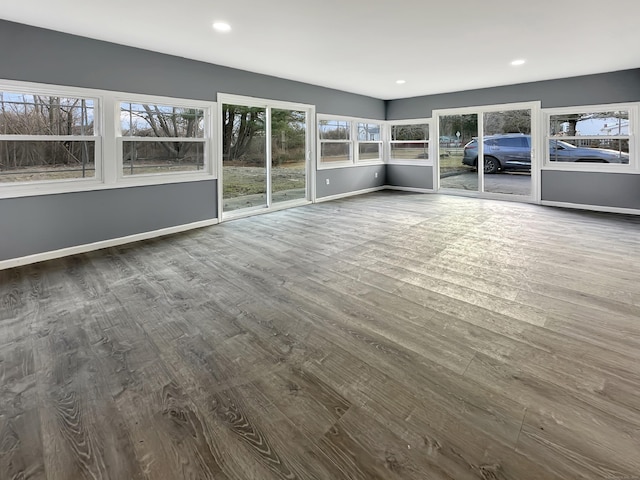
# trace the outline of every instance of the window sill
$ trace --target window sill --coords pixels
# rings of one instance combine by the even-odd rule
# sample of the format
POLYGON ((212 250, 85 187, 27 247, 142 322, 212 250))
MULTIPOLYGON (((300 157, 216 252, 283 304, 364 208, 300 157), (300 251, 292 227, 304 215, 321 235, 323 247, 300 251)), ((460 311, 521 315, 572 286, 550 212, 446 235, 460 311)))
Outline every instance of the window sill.
POLYGON ((63 182, 46 182, 35 184, 4 184, 0 185, 0 199, 19 198, 24 197, 41 196, 70 193, 127 188, 132 187, 194 182, 197 181, 214 180, 218 178, 208 173, 196 175, 192 174, 178 175, 172 175, 169 177, 163 178, 159 176, 147 176, 143 177, 122 179, 114 183, 105 183, 99 180, 86 180, 63 182))
POLYGON ((385 164, 384 160, 380 159, 376 159, 374 160, 361 160, 355 163, 355 166, 380 165, 384 165, 385 164))
POLYGON ((327 170, 341 168, 346 168, 357 167, 355 166, 357 165, 352 162, 334 162, 336 163, 327 164, 323 164, 319 163, 317 166, 317 170, 327 170))
POLYGON ((392 159, 388 161, 389 166, 390 165, 413 166, 433 166, 433 161, 431 160, 413 160, 415 161, 407 160, 396 160, 392 159))
POLYGON ((576 172, 599 173, 633 174, 640 174, 640 170, 634 165, 615 166, 604 164, 589 164, 585 163, 580 165, 572 163, 565 165, 552 165, 546 164, 541 167, 541 171, 555 171, 576 172))

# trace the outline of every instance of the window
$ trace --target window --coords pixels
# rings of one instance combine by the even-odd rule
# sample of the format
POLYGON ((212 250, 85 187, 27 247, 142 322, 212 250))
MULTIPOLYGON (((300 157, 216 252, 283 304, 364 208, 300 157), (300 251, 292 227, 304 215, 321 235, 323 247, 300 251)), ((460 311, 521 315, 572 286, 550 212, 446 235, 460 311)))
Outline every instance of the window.
POLYGON ((207 170, 208 132, 207 118, 209 113, 207 108, 195 105, 185 106, 137 102, 119 102, 122 164, 121 176, 127 176, 192 172, 202 172, 207 170))
POLYGON ((347 120, 329 119, 326 120, 320 119, 318 125, 320 144, 320 164, 348 163, 352 162, 351 127, 351 122, 347 120))
POLYGON ((377 161, 381 160, 381 147, 382 143, 381 138, 381 125, 376 123, 364 123, 360 122, 357 124, 358 134, 357 138, 358 144, 358 156, 357 161, 361 162, 372 161, 377 161))
POLYGON ((355 118, 343 118, 323 116, 319 116, 318 125, 318 136, 320 148, 319 159, 319 168, 329 168, 353 166, 359 163, 365 163, 382 162, 382 124, 355 118))
POLYGON ((99 153, 98 143, 99 139, 95 120, 98 116, 98 99, 66 95, 49 91, 21 91, 0 90, 0 183, 26 183, 42 181, 85 179, 95 179, 97 170, 96 166, 99 153))
POLYGON ((429 159, 429 123, 421 123, 397 124, 390 125, 390 152, 389 159, 393 162, 406 162, 410 163, 423 162, 429 159))
POLYGON ((1 80, 0 85, 0 198, 5 198, 113 188, 123 185, 144 185, 203 180, 214 178, 214 164, 212 160, 213 102, 147 96, 75 87, 68 87, 7 80, 1 80))
POLYGON ((546 142, 548 146, 546 166, 576 169, 602 169, 621 170, 628 169, 633 157, 633 144, 631 137, 636 107, 628 105, 607 105, 591 107, 577 107, 547 110, 548 125, 546 142))

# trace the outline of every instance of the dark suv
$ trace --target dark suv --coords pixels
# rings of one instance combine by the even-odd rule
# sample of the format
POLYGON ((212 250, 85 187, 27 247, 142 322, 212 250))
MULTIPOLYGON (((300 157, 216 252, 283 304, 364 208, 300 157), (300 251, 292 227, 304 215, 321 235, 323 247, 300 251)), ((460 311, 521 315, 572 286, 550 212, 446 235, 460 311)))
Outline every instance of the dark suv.
MULTIPOLYGON (((484 173, 495 173, 500 170, 531 170, 531 135, 518 134, 505 134, 501 135, 492 135, 484 137, 484 173)), ((558 140, 550 140, 550 160, 558 162, 583 162, 606 163, 629 163, 629 154, 607 149, 577 147, 569 143, 558 140)), ((462 164, 477 167, 478 151, 477 138, 465 144, 462 164)))

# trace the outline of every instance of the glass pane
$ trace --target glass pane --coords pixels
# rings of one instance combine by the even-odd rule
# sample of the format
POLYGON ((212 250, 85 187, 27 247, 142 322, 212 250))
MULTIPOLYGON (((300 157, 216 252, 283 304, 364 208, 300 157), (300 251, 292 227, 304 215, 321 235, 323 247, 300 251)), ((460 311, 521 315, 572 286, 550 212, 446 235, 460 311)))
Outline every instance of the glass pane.
POLYGON ((439 117, 440 128, 439 165, 440 187, 474 191, 478 191, 477 156, 477 143, 475 139, 478 134, 478 118, 476 114, 468 114, 464 115, 445 115, 439 117))
POLYGON ((359 155, 358 159, 361 161, 366 160, 376 160, 380 159, 380 143, 359 143, 359 155))
POLYGON ((120 115, 121 131, 123 136, 154 137, 161 137, 204 138, 204 110, 183 107, 130 103, 120 103, 120 115))
POLYGON ((0 141, 0 182, 21 182, 95 177, 95 142, 91 141, 0 141))
POLYGON ((358 141, 381 141, 381 128, 379 124, 363 123, 358 123, 358 141))
POLYGON ((20 94, 7 92, 0 92, 0 134, 9 135, 94 135, 94 100, 76 98, 20 94))
POLYGON ((391 130, 391 141, 418 141, 422 140, 424 141, 429 140, 429 124, 412 124, 410 125, 392 125, 391 130))
POLYGON ((129 175, 171 173, 204 170, 204 152, 205 146, 204 142, 128 141, 123 141, 123 175, 129 175))
POLYGON ((529 196, 531 192, 531 110, 527 109, 511 110, 483 113, 484 135, 484 191, 487 192, 529 196))
POLYGON ((272 153, 271 185, 272 191, 272 202, 278 202, 306 198, 306 132, 307 128, 306 117, 306 112, 280 109, 271 109, 272 153))
POLYGON ((344 120, 319 120, 319 135, 321 140, 350 140, 351 136, 350 134, 351 122, 344 120))
POLYGON ((350 143, 344 142, 321 142, 321 163, 347 162, 351 160, 350 153, 350 143))
POLYGON ((629 135, 629 111, 613 111, 609 112, 592 112, 550 115, 550 136, 565 136, 569 137, 580 136, 612 136, 621 135, 625 136, 629 135))
POLYGON ((548 159, 552 162, 570 162, 593 163, 629 164, 629 139, 568 139, 566 140, 549 140, 549 146, 550 150, 548 159))
POLYGON ((225 212, 242 208, 261 207, 266 207, 267 203, 266 140, 265 124, 266 112, 264 108, 249 107, 223 104, 223 208, 225 212))
POLYGON ((428 142, 398 142, 394 143, 391 143, 391 158, 399 160, 423 160, 429 158, 428 151, 428 142))

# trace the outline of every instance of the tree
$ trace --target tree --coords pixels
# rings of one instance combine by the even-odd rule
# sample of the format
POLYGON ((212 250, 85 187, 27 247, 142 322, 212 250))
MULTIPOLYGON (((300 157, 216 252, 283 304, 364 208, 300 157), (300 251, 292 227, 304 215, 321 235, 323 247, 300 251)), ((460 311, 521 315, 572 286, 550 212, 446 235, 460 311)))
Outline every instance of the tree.
POLYGON ((413 141, 428 140, 429 129, 428 124, 412 124, 408 125, 392 125, 392 139, 396 141, 413 141))
POLYGON ((531 134, 531 114, 529 110, 508 110, 497 112, 488 112, 484 113, 483 121, 484 127, 484 134, 489 135, 511 133, 531 134))
POLYGON ((261 108, 224 104, 223 107, 223 161, 234 161, 240 159, 246 154, 250 147, 255 136, 259 134, 264 135, 265 123, 265 109, 261 108))
POLYGON ((462 143, 466 143, 478 135, 478 119, 476 114, 466 114, 462 115, 448 115, 440 117, 440 136, 456 137, 457 132, 461 133, 459 140, 462 143))
POLYGON ((271 146, 272 160, 274 164, 279 165, 292 162, 299 163, 305 161, 306 139, 306 113, 302 111, 279 109, 271 109, 271 146))
MULTIPOLYGON (((266 109, 261 107, 252 107, 223 104, 223 161, 228 162, 262 163, 264 159, 264 139, 266 132, 266 109), (260 143, 255 142, 259 139, 260 143)), ((271 129, 272 153, 277 163, 285 162, 291 158, 299 158, 299 149, 304 150, 306 139, 306 113, 302 111, 279 109, 271 109, 271 129)))
MULTIPOLYGON (((93 134, 93 121, 88 112, 92 107, 84 99, 9 93, 0 91, 0 133, 13 135, 55 135, 59 136, 88 135, 93 134)), ((86 142, 52 140, 50 141, 6 141, 0 156, 0 169, 17 169, 38 166, 50 166, 74 164, 82 165, 83 177, 86 166, 92 159, 86 142)))
MULTIPOLYGON (((204 125, 204 114, 202 110, 190 108, 144 104, 136 104, 128 103, 121 106, 122 111, 129 116, 123 120, 123 135, 138 137, 156 137, 160 140, 154 144, 146 145, 148 156, 158 159, 164 157, 170 160, 182 162, 191 152, 199 147, 199 142, 167 141, 172 138, 201 138, 204 125)), ((132 143, 130 157, 136 157, 136 146, 132 143)))

